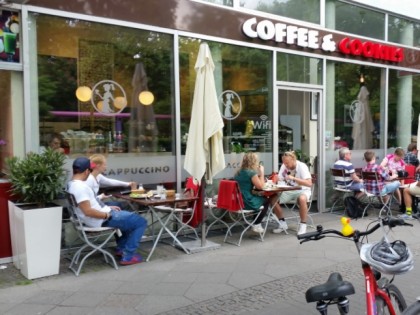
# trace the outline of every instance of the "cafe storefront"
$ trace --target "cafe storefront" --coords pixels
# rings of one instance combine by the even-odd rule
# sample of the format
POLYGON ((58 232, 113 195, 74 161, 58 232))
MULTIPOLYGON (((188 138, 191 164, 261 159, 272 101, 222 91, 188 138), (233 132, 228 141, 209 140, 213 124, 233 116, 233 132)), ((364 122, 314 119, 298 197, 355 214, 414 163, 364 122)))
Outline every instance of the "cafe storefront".
POLYGON ((0 145, 1 161, 7 156, 42 150, 53 133, 62 135, 69 173, 74 158, 100 152, 108 157, 108 176, 152 186, 162 183, 180 189, 188 174, 183 166, 195 81, 195 64, 200 43, 208 42, 215 64, 215 78, 221 112, 224 119, 224 146, 226 167, 216 178, 231 177, 239 167, 243 151, 257 151, 264 162, 267 174, 278 170, 283 152, 294 149, 318 176, 318 207, 325 210, 330 204, 329 169, 337 157, 339 146, 349 146, 354 152, 353 161, 356 166, 363 166, 362 156, 366 149, 373 149, 380 158, 393 148, 408 146, 417 130, 420 107, 420 50, 420 22, 359 6, 349 1, 309 1, 311 8, 304 16, 274 15, 269 6, 252 6, 252 2, 220 1, 167 0, 119 1, 70 1, 60 4, 52 0, 26 0, 23 5, 13 4, 3 8, 3 52, 0 73, 3 89, 4 114, 0 119, 0 140, 5 139, 5 145, 0 145), (12 15, 20 25, 15 37, 14 53, 6 53, 6 22, 12 15), (361 112, 358 96, 363 86, 369 93, 369 105, 363 109, 368 118, 361 121, 356 116, 361 112), (349 29, 342 25, 344 17, 355 25, 349 29), (354 15, 355 8, 363 8, 365 14, 361 17, 354 15), (365 24, 359 28, 357 18, 362 18, 365 24), (363 141, 356 134, 363 130, 363 141))

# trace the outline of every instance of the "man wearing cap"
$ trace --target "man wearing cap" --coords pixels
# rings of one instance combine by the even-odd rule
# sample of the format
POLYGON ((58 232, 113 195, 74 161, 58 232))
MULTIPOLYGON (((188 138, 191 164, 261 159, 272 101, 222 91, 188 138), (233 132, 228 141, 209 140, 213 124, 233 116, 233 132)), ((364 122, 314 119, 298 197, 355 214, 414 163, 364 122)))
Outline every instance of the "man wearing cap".
POLYGON ((142 262, 142 257, 136 253, 140 243, 140 241, 147 226, 147 221, 142 217, 136 213, 120 210, 119 208, 100 204, 96 198, 93 190, 86 184, 86 180, 90 174, 91 170, 95 166, 87 157, 79 157, 73 161, 73 174, 72 179, 68 184, 68 192, 74 195, 79 207, 76 210, 77 214, 84 224, 91 227, 113 227, 121 230, 122 236, 117 239, 117 244, 116 255, 121 256, 120 265, 130 265, 142 262))

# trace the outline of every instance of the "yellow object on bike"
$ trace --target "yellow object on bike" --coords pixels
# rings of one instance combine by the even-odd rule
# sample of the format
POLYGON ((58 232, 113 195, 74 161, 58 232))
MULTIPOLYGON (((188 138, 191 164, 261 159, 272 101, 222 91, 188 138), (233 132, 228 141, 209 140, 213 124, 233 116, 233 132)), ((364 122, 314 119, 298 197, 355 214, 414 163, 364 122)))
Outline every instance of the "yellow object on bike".
POLYGON ((349 236, 353 234, 354 233, 354 229, 353 228, 350 224, 350 218, 344 217, 342 217, 341 220, 342 225, 343 225, 341 233, 345 236, 349 236))

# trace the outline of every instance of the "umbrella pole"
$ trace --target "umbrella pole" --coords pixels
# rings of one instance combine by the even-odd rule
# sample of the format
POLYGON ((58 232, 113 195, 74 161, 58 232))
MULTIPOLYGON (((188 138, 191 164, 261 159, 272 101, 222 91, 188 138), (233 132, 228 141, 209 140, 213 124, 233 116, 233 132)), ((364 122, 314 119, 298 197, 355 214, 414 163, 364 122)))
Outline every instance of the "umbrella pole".
POLYGON ((206 246, 206 231, 205 212, 205 205, 204 207, 205 202, 205 198, 206 196, 205 191, 206 185, 205 176, 203 176, 201 182, 201 210, 202 208, 201 215, 201 246, 204 247, 206 246))

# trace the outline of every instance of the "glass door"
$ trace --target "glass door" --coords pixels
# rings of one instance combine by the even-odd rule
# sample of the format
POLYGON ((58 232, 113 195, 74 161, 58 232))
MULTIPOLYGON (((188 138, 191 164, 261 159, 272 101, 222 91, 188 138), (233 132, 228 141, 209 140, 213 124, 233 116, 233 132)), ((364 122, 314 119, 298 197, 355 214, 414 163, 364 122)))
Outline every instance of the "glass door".
MULTIPOLYGON (((278 164, 278 168, 280 168, 283 154, 287 151, 295 151, 298 159, 307 164, 311 173, 316 175, 319 171, 318 157, 319 143, 319 135, 318 112, 319 107, 322 102, 322 90, 290 87, 279 87, 277 95, 278 117, 278 150, 277 154, 278 164)), ((315 199, 316 201, 317 190, 316 186, 315 193, 315 199)))

